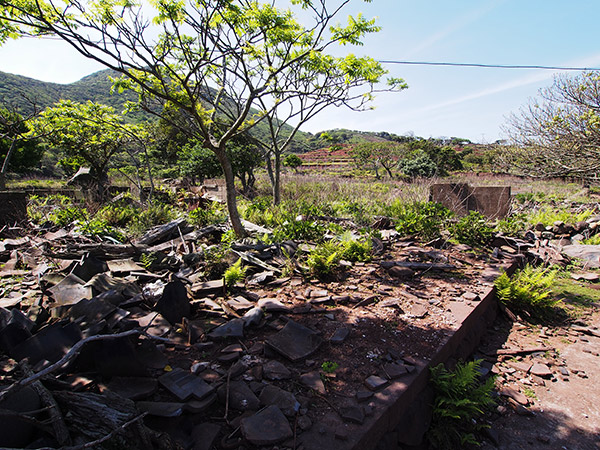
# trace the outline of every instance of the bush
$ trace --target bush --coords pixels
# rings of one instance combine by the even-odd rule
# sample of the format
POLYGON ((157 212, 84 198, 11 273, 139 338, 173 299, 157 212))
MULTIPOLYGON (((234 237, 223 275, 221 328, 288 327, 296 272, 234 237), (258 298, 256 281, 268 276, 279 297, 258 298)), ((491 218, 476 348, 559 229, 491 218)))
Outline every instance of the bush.
POLYGON ((217 224, 225 222, 227 219, 227 213, 223 206, 216 202, 215 202, 207 207, 199 207, 192 210, 188 213, 188 219, 191 224, 198 227, 202 227, 213 224, 217 224))
POLYGON ((463 217, 456 223, 451 226, 449 230, 453 238, 457 240, 460 243, 474 246, 487 244, 491 238, 493 233, 493 229, 487 225, 485 217, 480 213, 476 211, 471 211, 468 215, 463 217))
POLYGON ((325 278, 332 275, 338 267, 341 256, 339 246, 333 242, 327 242, 318 246, 309 253, 307 260, 307 264, 312 274, 319 278, 325 278))
POLYGON ((129 225, 128 229, 134 234, 139 234, 143 233, 153 226, 164 224, 176 218, 176 211, 172 206, 156 202, 154 202, 145 209, 139 212, 139 213, 129 225))
POLYGON ((518 237, 524 232, 528 229, 528 225, 526 217, 524 214, 517 214, 498 221, 495 228, 498 232, 502 232, 506 236, 518 237))
POLYGON ((27 210, 28 216, 33 223, 40 224, 44 222, 49 221, 60 227, 67 227, 75 221, 84 221, 87 217, 87 210, 75 205, 69 197, 62 195, 51 195, 43 197, 33 195, 30 197, 27 210))
POLYGON ((537 268, 527 265, 524 269, 515 273, 511 279, 505 272, 495 281, 498 299, 505 305, 514 312, 521 313, 523 312, 535 319, 545 319, 554 312, 553 308, 559 304, 560 300, 551 297, 551 288, 556 277, 557 271, 546 268, 537 268))
POLYGON ((413 156, 413 157, 401 160, 399 166, 402 173, 407 176, 413 178, 431 178, 436 174, 437 170, 436 163, 424 152, 419 152, 413 156))
POLYGON ((494 403, 491 395, 494 387, 494 378, 488 378, 482 385, 478 378, 479 374, 480 360, 469 362, 459 363, 453 371, 449 371, 441 364, 431 368, 431 381, 435 395, 431 427, 427 433, 427 438, 434 448, 451 450, 465 447, 466 444, 479 445, 474 434, 486 426, 478 423, 476 419, 484 413, 485 409, 494 403))
POLYGON ((439 236, 441 232, 445 227, 448 220, 453 214, 450 210, 438 203, 428 202, 423 202, 403 203, 397 200, 392 206, 388 208, 388 215, 396 219, 396 230, 402 235, 414 235, 426 239, 433 239, 439 236))

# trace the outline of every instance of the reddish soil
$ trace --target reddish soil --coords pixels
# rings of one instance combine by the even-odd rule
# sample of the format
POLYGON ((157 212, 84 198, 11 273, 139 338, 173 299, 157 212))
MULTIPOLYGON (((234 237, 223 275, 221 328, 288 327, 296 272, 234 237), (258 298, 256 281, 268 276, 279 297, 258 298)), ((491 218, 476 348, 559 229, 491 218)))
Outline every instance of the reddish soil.
POLYGON ((495 446, 491 443, 494 439, 487 440, 481 448, 490 450, 494 448, 504 450, 522 449, 545 450, 551 449, 590 450, 600 449, 600 390, 598 386, 600 379, 600 314, 597 309, 574 325, 557 327, 537 327, 527 326, 522 323, 511 323, 501 316, 485 339, 483 349, 501 346, 510 349, 519 348, 548 347, 550 351, 517 356, 507 356, 499 359, 495 366, 499 372, 498 384, 500 388, 510 387, 527 395, 529 402, 527 410, 517 406, 515 411, 514 403, 503 398, 498 413, 492 418, 490 435, 497 441, 495 446), (533 363, 546 364, 553 373, 551 377, 537 378, 520 370, 533 363), (590 335, 590 330, 598 335, 590 335))

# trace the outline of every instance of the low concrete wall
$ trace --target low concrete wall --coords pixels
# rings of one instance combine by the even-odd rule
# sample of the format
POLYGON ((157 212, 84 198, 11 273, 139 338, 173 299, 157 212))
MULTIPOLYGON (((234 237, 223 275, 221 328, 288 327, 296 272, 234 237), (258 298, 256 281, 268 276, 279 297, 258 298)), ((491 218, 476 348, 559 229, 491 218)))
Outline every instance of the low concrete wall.
POLYGON ((503 218, 510 212, 511 190, 511 186, 499 186, 471 187, 465 183, 450 183, 448 184, 436 184, 430 187, 430 200, 436 202, 440 203, 461 216, 467 215, 471 211, 477 211, 491 219, 503 218))
POLYGON ((28 194, 22 191, 2 191, 0 194, 0 226, 10 226, 21 222, 27 220, 27 204, 28 194))

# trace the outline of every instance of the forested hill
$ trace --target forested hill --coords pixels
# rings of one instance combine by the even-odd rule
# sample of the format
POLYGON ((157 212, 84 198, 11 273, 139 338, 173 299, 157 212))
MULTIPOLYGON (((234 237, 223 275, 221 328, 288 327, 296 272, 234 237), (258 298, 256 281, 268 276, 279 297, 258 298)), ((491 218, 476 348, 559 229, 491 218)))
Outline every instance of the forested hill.
MULTIPOLYGON (((102 70, 85 77, 78 81, 70 84, 49 83, 18 75, 0 72, 0 105, 14 107, 22 114, 31 113, 34 103, 39 110, 45 109, 62 99, 71 100, 78 102, 85 102, 89 100, 111 106, 118 112, 122 111, 124 102, 135 99, 135 94, 131 92, 125 92, 121 94, 110 94, 111 83, 108 76, 117 76, 117 73, 110 70, 102 70)), ((143 114, 131 119, 136 120, 143 119, 143 114)))

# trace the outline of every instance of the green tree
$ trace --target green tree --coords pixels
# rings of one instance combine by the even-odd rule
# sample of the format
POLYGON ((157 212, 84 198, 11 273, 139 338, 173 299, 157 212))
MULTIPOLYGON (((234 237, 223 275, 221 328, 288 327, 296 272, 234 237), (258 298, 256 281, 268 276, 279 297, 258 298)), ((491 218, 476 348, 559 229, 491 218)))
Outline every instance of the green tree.
POLYGON ((54 106, 43 111, 31 124, 34 132, 63 154, 63 158, 67 164, 72 164, 76 166, 87 165, 90 169, 90 174, 95 183, 95 194, 101 199, 104 195, 105 187, 108 181, 108 170, 111 159, 117 152, 124 151, 131 145, 142 132, 141 127, 124 123, 121 115, 115 113, 113 108, 89 101, 85 103, 76 103, 71 101, 63 100, 54 106))
POLYGON ((297 172, 299 167, 303 164, 303 162, 301 158, 297 155, 292 153, 292 154, 287 155, 284 159, 283 163, 284 165, 293 169, 297 172))
POLYGON ((2 161, 0 172, 0 190, 6 189, 6 175, 9 170, 13 172, 23 172, 36 166, 41 160, 43 153, 43 148, 33 136, 29 136, 30 129, 27 122, 28 118, 24 118, 15 111, 0 107, 0 161, 2 161))
POLYGON ((600 72, 587 72, 576 76, 563 75, 555 77, 553 84, 539 91, 539 98, 532 100, 517 113, 512 115, 504 128, 515 146, 502 146, 502 162, 511 164, 513 171, 535 176, 554 177, 577 177, 597 182, 600 168, 600 72))
POLYGON ((375 173, 377 179, 379 176, 378 168, 383 168, 391 179, 394 176, 392 170, 398 167, 400 160, 407 156, 409 151, 406 145, 395 142, 368 142, 355 145, 350 153, 353 157, 359 166, 371 166, 375 173))
MULTIPOLYGON (((149 111, 156 111, 157 105, 185 110, 194 125, 190 132, 207 148, 214 152, 223 170, 226 183, 228 212, 235 232, 240 236, 245 234, 237 208, 233 168, 227 154, 227 144, 233 137, 246 131, 259 121, 283 109, 297 106, 297 101, 313 93, 297 85, 318 86, 319 80, 307 82, 296 77, 297 73, 324 73, 327 67, 335 70, 337 80, 356 88, 366 87, 360 94, 369 99, 373 87, 386 72, 379 63, 368 57, 332 57, 325 52, 335 44, 359 45, 364 36, 379 29, 372 22, 359 15, 349 18, 346 25, 334 23, 335 18, 351 0, 289 0, 290 8, 301 8, 308 24, 304 26, 297 21, 292 11, 277 8, 274 1, 264 3, 252 0, 158 0, 146 3, 123 0, 92 0, 81 2, 54 0, 3 0, 0 4, 0 24, 14 35, 55 35, 68 42, 80 53, 122 74, 115 84, 115 88, 132 90, 139 94, 139 105, 149 111), (252 107, 257 107, 259 111, 252 114, 252 107), (282 90, 282 86, 289 86, 289 90, 282 90)), ((392 79, 392 86, 400 82, 392 79)))

